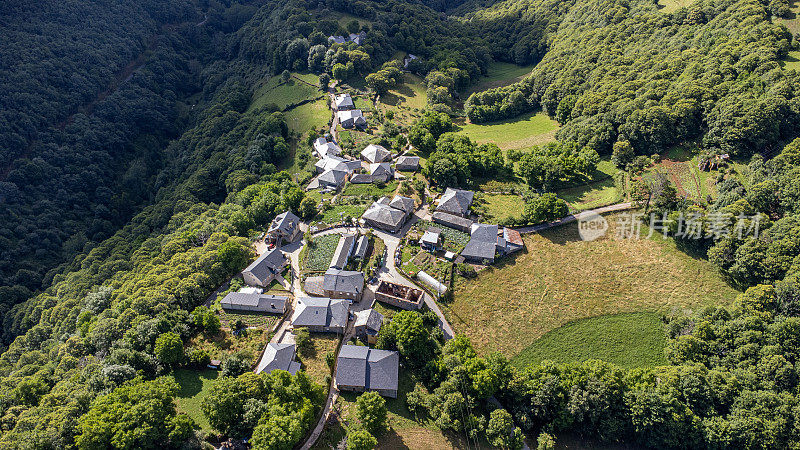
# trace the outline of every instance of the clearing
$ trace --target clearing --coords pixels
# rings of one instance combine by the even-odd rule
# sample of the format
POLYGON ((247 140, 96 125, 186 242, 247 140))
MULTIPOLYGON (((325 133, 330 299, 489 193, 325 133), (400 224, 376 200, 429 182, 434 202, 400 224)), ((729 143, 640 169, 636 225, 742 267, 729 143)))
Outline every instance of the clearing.
POLYGON ((331 111, 325 98, 324 97, 311 102, 303 104, 285 112, 286 121, 290 131, 302 134, 306 133, 310 130, 315 129, 326 128, 330 122, 331 118, 331 111))
POLYGON ((201 407, 203 401, 209 393, 212 385, 219 375, 219 371, 210 369, 199 370, 187 369, 178 369, 173 372, 173 376, 180 386, 180 390, 176 397, 177 408, 179 412, 185 413, 194 420, 203 431, 207 433, 214 432, 206 417, 202 412, 201 407))
POLYGON ((511 63, 499 62, 492 62, 488 68, 487 76, 482 77, 465 91, 462 96, 465 100, 470 94, 487 90, 493 88, 510 85, 521 80, 530 73, 535 65, 525 66, 519 66, 511 63))
POLYGON ((278 109, 282 110, 288 107, 309 99, 324 98, 325 94, 316 87, 320 81, 315 75, 307 74, 295 74, 286 82, 279 76, 271 77, 269 81, 257 90, 247 111, 253 110, 271 104, 276 105, 278 109))
POLYGON ((313 381, 325 387, 326 391, 328 387, 326 376, 330 375, 331 371, 326 362, 326 356, 329 352, 335 354, 340 341, 340 336, 330 333, 311 333, 311 341, 314 349, 306 355, 298 355, 297 359, 301 362, 302 368, 309 376, 313 381))
POLYGON ((524 201, 521 196, 513 194, 482 194, 475 199, 472 209, 485 217, 484 221, 492 222, 503 221, 508 218, 520 219, 524 208, 524 201))
POLYGON ((608 315, 576 320, 545 334, 513 359, 511 363, 520 368, 547 360, 564 363, 594 359, 601 359, 625 368, 644 367, 651 367, 668 364, 663 353, 666 341, 660 314, 645 312, 608 315))
POLYGON ((691 6, 696 0, 658 0, 657 6, 662 12, 667 13, 671 13, 676 11, 681 8, 691 6))
POLYGON ((442 306, 455 332, 467 334, 481 355, 497 350, 510 358, 517 356, 546 333, 576 319, 624 312, 667 311, 674 308, 691 309, 706 305, 722 305, 730 303, 738 293, 723 281, 708 261, 694 258, 679 250, 672 240, 654 239, 624 239, 602 238, 592 242, 580 241, 575 223, 548 230, 540 234, 524 236, 526 248, 523 252, 499 261, 496 267, 485 268, 475 280, 458 279, 453 303, 442 306))
POLYGON ((522 115, 510 120, 480 124, 474 124, 469 122, 460 124, 460 131, 478 143, 494 143, 504 150, 515 149, 524 149, 554 141, 556 132, 559 127, 558 123, 550 118, 543 112, 536 112, 522 115))

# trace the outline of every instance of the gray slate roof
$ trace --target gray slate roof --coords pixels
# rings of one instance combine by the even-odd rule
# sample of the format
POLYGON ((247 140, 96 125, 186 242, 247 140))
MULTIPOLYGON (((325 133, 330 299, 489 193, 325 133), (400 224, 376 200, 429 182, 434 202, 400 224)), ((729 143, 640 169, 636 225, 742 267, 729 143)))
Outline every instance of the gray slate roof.
POLYGON ((355 294, 359 294, 363 291, 364 283, 364 273, 357 271, 347 271, 334 268, 329 268, 325 274, 323 284, 323 289, 327 291, 342 292, 355 294))
POLYGON ((415 170, 419 167, 420 163, 420 157, 416 156, 399 156, 396 161, 396 168, 399 170, 415 170))
POLYGON ((297 327, 310 326, 320 326, 345 328, 347 324, 349 309, 348 301, 340 299, 302 297, 297 300, 297 306, 292 317, 292 324, 297 327))
POLYGON ((278 248, 266 252, 260 256, 247 267, 243 272, 248 272, 260 280, 265 280, 278 273, 281 269, 286 261, 286 257, 278 248))
POLYGON ((441 211, 458 215, 466 215, 473 200, 474 193, 471 191, 457 189, 447 188, 437 206, 437 211, 441 211))
POLYGON ((349 386, 359 386, 369 390, 397 390, 399 377, 399 353, 395 351, 377 350, 362 346, 350 345, 343 345, 340 351, 337 364, 336 375, 337 384, 349 386))
POLYGON ((415 203, 412 198, 396 195, 388 205, 394 208, 403 211, 408 214, 412 214, 415 208, 415 203))
POLYGON ((318 177, 318 181, 322 184, 328 185, 339 186, 343 183, 347 175, 347 172, 340 170, 327 170, 318 177))
POLYGON ((459 216, 436 210, 433 214, 433 221, 437 223, 459 229, 469 230, 473 222, 472 220, 459 216))
POLYGON ((285 311, 285 307, 288 297, 257 293, 231 292, 226 295, 221 301, 221 307, 228 309, 255 308, 265 312, 271 312, 281 314, 285 311))
POLYGON ((491 225, 478 223, 474 223, 471 227, 471 240, 476 240, 484 242, 491 242, 497 244, 498 240, 499 226, 497 225, 491 225))
POLYGON ((392 229, 396 228, 404 221, 406 216, 404 212, 381 203, 375 201, 366 211, 362 217, 392 229))
POLYGON ((354 103, 352 99, 349 94, 345 93, 335 96, 334 102, 337 109, 344 108, 354 108, 354 103))
POLYGON ((355 245, 356 236, 353 234, 343 234, 338 241, 337 247, 330 263, 330 267, 333 268, 343 269, 346 265, 355 245))
POLYGON ((376 332, 380 330, 384 316, 380 313, 373 309, 367 309, 355 313, 355 322, 354 326, 357 327, 365 326, 367 329, 372 330, 376 332))
POLYGON ((295 344, 275 343, 269 343, 257 368, 256 373, 264 372, 269 373, 275 370, 284 370, 294 374, 300 369, 300 364, 294 360, 296 349, 295 344))
POLYGON ((291 235, 295 230, 300 219, 290 211, 286 211, 278 216, 272 221, 267 233, 272 233, 278 231, 284 234, 291 235))
POLYGON ((361 153, 362 157, 367 161, 371 163, 380 163, 385 161, 391 157, 391 153, 387 149, 382 146, 374 144, 368 144, 365 148, 361 153))
POLYGON ((385 181, 393 177, 394 171, 390 163, 382 162, 384 163, 371 163, 369 166, 369 173, 373 180, 377 179, 381 179, 385 181))
POLYGON ((365 258, 366 254, 369 244, 369 238, 365 235, 361 235, 358 239, 355 248, 353 252, 353 258, 361 259, 365 258))
POLYGON ((474 240, 470 240, 462 251, 461 256, 474 259, 480 259, 493 260, 495 255, 496 247, 496 243, 474 240))

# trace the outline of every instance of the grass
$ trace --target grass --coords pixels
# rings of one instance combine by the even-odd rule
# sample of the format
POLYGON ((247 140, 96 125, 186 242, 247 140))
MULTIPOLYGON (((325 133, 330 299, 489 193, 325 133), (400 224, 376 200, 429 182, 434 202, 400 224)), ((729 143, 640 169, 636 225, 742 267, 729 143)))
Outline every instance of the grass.
POLYGON ((209 393, 212 385, 219 375, 219 371, 210 369, 203 370, 181 369, 177 369, 172 374, 181 388, 176 397, 177 408, 179 412, 185 413, 194 420, 203 431, 207 433, 214 432, 206 417, 202 412, 201 407, 203 401, 209 393))
MULTIPOLYGON (((789 70, 793 69, 800 72, 800 51, 789 51, 785 59, 781 61, 781 65, 785 70, 789 70)), ((797 31, 800 33, 800 30, 797 31)))
POLYGON ((668 311, 674 308, 692 309, 707 305, 723 305, 731 302, 738 293, 722 280, 708 261, 694 258, 679 250, 671 240, 654 239, 622 240, 603 238, 590 242, 580 241, 575 223, 524 237, 526 249, 522 252, 500 261, 497 266, 484 269, 475 280, 458 279, 453 303, 444 306, 446 315, 456 332, 466 334, 482 355, 496 349, 512 359, 546 333, 574 320, 589 317, 627 312, 647 312, 668 311))
POLYGON ((324 223, 339 223, 343 215, 355 218, 360 218, 367 209, 367 205, 361 204, 354 205, 352 204, 341 204, 339 205, 335 205, 324 212, 318 221, 324 223))
POLYGON ((522 149, 555 141, 555 133, 559 127, 557 122, 551 119, 543 112, 525 114, 510 120, 481 124, 465 123, 461 125, 461 132, 479 143, 494 143, 504 150, 515 149, 522 149))
POLYGON ((313 350, 307 355, 298 355, 298 358, 302 365, 302 369, 306 372, 313 381, 327 388, 325 377, 331 373, 325 359, 326 354, 330 352, 335 354, 335 349, 339 344, 340 336, 332 333, 311 333, 311 341, 313 345, 313 350))
POLYGON ((390 120, 397 125, 410 126, 427 104, 427 97, 426 88, 422 79, 415 75, 408 73, 403 73, 403 83, 380 96, 380 100, 377 105, 384 115, 389 111, 393 111, 394 117, 390 120))
POLYGON ((519 66, 514 64, 502 62, 492 62, 488 68, 487 76, 482 77, 464 93, 463 98, 467 98, 471 93, 478 92, 497 87, 506 86, 521 80, 532 71, 533 66, 519 66))
POLYGON ((309 251, 305 261, 305 270, 312 271, 324 271, 328 269, 330 263, 341 235, 339 234, 329 234, 313 238, 309 246, 309 251))
POLYGON ((452 228, 437 224, 424 220, 420 220, 414 225, 422 232, 428 229, 428 227, 433 226, 440 229, 441 233, 442 241, 443 246, 448 250, 458 253, 462 250, 470 238, 469 234, 452 228))
POLYGON ((537 364, 544 360, 550 360, 562 363, 592 359, 601 359, 626 368, 643 367, 651 367, 668 364, 663 353, 666 343, 666 339, 659 314, 646 312, 608 315, 577 320, 548 332, 514 358, 512 363, 521 368, 531 364, 537 364))
POLYGON ((373 183, 359 184, 348 183, 342 192, 341 196, 360 196, 364 195, 375 196, 380 196, 389 195, 395 191, 398 185, 398 181, 392 181, 381 187, 373 183))
POLYGON ((596 208, 613 204, 621 200, 621 194, 617 188, 612 178, 606 178, 606 179, 586 185, 559 190, 557 194, 568 203, 572 211, 578 211, 596 208))
MULTIPOLYGON (((264 85, 257 90, 251 103, 248 110, 253 110, 269 104, 275 104, 279 109, 283 109, 290 105, 299 103, 306 100, 325 96, 318 88, 302 82, 294 78, 290 78, 288 82, 284 83, 281 77, 276 76, 272 78, 264 85)), ((319 83, 318 78, 312 74, 299 75, 293 74, 302 80, 315 85, 319 83)))
POLYGON ((504 219, 508 217, 512 217, 517 219, 521 217, 522 212, 524 205, 524 201, 519 195, 507 194, 484 194, 481 204, 486 215, 487 219, 496 221, 504 219))
POLYGON ((211 337, 200 336, 193 338, 187 346, 187 350, 194 348, 202 349, 207 351, 212 359, 224 360, 226 356, 239 352, 247 353, 251 355, 254 364, 264 348, 270 337, 270 333, 265 332, 264 330, 257 329, 255 330, 248 330, 245 334, 238 336, 233 335, 224 330, 220 332, 217 336, 211 337))
POLYGON ((657 4, 661 11, 665 13, 671 13, 676 11, 681 8, 691 6, 695 0, 658 0, 657 4))
POLYGON ((304 104, 290 110, 285 113, 286 121, 288 126, 291 131, 303 134, 313 129, 325 128, 329 124, 331 117, 331 112, 325 99, 322 98, 312 102, 304 104))

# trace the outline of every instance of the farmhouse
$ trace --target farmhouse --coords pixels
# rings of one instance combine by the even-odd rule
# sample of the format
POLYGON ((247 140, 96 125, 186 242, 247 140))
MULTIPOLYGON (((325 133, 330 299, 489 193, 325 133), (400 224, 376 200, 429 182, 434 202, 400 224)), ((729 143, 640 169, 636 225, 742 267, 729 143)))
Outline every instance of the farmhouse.
POLYGON ((306 327, 312 332, 324 332, 343 333, 346 327, 349 313, 349 302, 343 299, 315 298, 306 297, 297 299, 297 306, 292 316, 291 323, 294 328, 301 327, 306 327))
POLYGON ((345 159, 338 156, 333 155, 322 158, 315 163, 315 168, 318 173, 322 173, 328 170, 338 170, 346 172, 350 172, 350 168, 347 164, 345 159))
POLYGON ((377 341, 377 336, 380 330, 384 316, 380 313, 373 309, 368 309, 366 310, 355 312, 355 318, 354 329, 356 336, 370 344, 375 344, 377 341))
POLYGON ((327 188, 334 190, 336 190, 342 186, 346 180, 348 173, 344 171, 336 169, 331 169, 333 170, 328 170, 319 175, 316 179, 318 187, 327 188))
POLYGON ((480 263, 490 263, 494 261, 495 255, 499 247, 504 246, 504 242, 499 242, 499 229, 498 225, 491 225, 476 223, 471 226, 471 236, 470 240, 460 254, 468 261, 480 263))
POLYGON ((267 231, 267 237, 278 245, 283 241, 288 242, 293 242, 300 230, 299 225, 300 219, 288 210, 283 213, 275 217, 267 231))
POLYGON ((296 348, 295 344, 276 343, 268 343, 263 355, 256 369, 256 373, 261 373, 263 372, 270 373, 276 370, 282 370, 287 371, 293 375, 301 368, 300 363, 294 360, 296 353, 296 348))
POLYGON ((368 391, 375 391, 384 396, 393 398, 397 397, 399 373, 399 352, 393 351, 371 349, 365 346, 343 345, 339 353, 336 369, 336 380, 337 386, 340 390, 361 392, 368 391))
POLYGON ((374 144, 368 144, 360 154, 362 159, 363 160, 371 164, 379 163, 391 160, 391 153, 387 149, 382 146, 374 144))
POLYGON ((337 247, 334 253, 329 267, 332 268, 343 269, 345 268, 354 248, 356 240, 356 234, 343 234, 338 241, 337 247))
POLYGON ((396 161, 395 169, 399 171, 415 171, 419 169, 420 161, 420 157, 414 156, 399 156, 396 161))
POLYGON ((384 163, 375 163, 369 165, 369 175, 372 182, 386 182, 390 180, 394 177, 394 170, 390 163, 384 163))
POLYGON ((416 310, 420 308, 424 299, 422 291, 417 289, 389 282, 382 279, 375 294, 375 300, 406 310, 416 310))
POLYGON ((397 195, 389 202, 389 206, 402 211, 408 216, 414 213, 415 207, 415 202, 412 198, 398 195, 397 195))
POLYGON ((457 189, 447 188, 445 192, 439 200, 437 206, 436 210, 439 211, 451 214, 465 217, 469 215, 469 209, 473 201, 474 193, 471 191, 457 189))
POLYGON ((288 264, 288 260, 281 251, 276 248, 266 252, 260 256, 246 268, 242 273, 245 284, 252 286, 257 286, 266 287, 283 269, 288 264))
POLYGON ((362 111, 357 109, 342 111, 337 112, 337 117, 340 123, 343 128, 355 128, 353 127, 361 128, 366 127, 367 122, 363 115, 362 111))
POLYGON ((354 103, 350 95, 346 93, 334 96, 334 106, 337 111, 346 111, 354 109, 354 103))
POLYGON ((405 212, 389 206, 378 201, 373 203, 365 212, 362 218, 365 224, 372 227, 382 229, 392 233, 398 232, 402 227, 407 217, 405 212))
POLYGON ((337 156, 341 154, 341 148, 337 145, 331 142, 327 142, 324 136, 316 139, 313 146, 315 155, 319 158, 325 158, 331 156, 337 156))
POLYGON ((369 237, 365 235, 361 235, 358 239, 354 250, 353 251, 352 258, 359 260, 363 260, 366 256, 369 246, 369 237))
POLYGON ((323 281, 323 290, 325 295, 331 298, 338 299, 345 299, 351 301, 359 301, 362 295, 364 287, 364 273, 357 271, 348 271, 335 268, 331 268, 326 271, 323 281))
POLYGON ((467 218, 439 211, 435 211, 432 216, 433 222, 434 222, 447 227, 452 228, 465 232, 470 232, 473 221, 467 218))
POLYGON ((438 248, 441 236, 441 229, 434 227, 429 227, 424 233, 419 242, 420 247, 424 250, 431 252, 435 252, 438 248))
POLYGON ((221 301, 221 307, 225 310, 259 312, 263 313, 282 314, 286 312, 289 302, 289 298, 284 296, 269 295, 251 291, 228 293, 221 301))

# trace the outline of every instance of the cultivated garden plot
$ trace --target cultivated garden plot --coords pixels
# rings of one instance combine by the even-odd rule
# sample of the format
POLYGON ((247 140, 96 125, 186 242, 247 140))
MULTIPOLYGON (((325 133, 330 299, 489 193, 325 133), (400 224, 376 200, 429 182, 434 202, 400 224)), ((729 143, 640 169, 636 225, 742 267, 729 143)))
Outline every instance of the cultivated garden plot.
POLYGON ((304 270, 307 272, 323 272, 328 269, 332 258, 341 235, 335 233, 312 238, 308 244, 304 262, 304 270))

